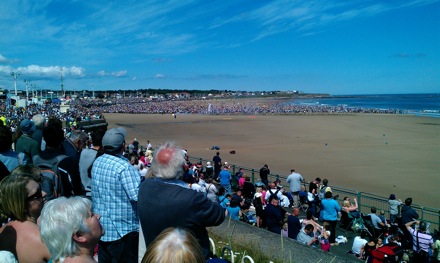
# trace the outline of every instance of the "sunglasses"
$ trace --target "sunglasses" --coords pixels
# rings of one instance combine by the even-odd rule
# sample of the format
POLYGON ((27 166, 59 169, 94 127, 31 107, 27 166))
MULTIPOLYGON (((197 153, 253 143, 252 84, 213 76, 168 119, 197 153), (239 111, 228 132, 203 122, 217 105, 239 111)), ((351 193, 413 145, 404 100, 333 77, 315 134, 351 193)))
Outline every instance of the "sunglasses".
POLYGON ((43 197, 42 193, 42 189, 43 188, 39 187, 36 193, 32 195, 27 197, 27 200, 30 201, 38 199, 41 199, 43 197))

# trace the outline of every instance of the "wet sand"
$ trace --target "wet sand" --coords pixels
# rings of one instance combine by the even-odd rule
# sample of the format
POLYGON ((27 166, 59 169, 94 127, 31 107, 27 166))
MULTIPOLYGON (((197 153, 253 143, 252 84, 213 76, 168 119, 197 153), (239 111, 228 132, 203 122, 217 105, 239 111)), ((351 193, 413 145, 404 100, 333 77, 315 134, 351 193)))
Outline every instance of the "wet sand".
POLYGON ((177 119, 170 115, 115 114, 104 114, 111 128, 123 125, 128 131, 127 142, 137 138, 144 147, 148 138, 154 147, 166 141, 172 141, 188 150, 189 154, 211 160, 216 151, 209 149, 213 146, 219 146, 221 159, 230 163, 257 169, 268 163, 271 172, 287 177, 292 167, 308 181, 317 177, 329 179, 330 184, 387 197, 392 193, 402 200, 409 196, 413 197, 414 203, 432 207, 438 207, 440 178, 440 118, 417 117, 408 115, 390 115, 368 114, 290 116, 227 116, 177 115, 177 119), (230 154, 233 149, 237 154, 230 154))

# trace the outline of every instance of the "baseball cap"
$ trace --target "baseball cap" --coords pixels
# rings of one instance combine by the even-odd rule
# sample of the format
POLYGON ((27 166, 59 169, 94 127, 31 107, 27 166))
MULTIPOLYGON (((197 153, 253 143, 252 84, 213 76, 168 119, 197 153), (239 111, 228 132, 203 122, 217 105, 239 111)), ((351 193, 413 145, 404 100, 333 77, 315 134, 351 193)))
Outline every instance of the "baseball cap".
POLYGON ((102 142, 104 149, 112 151, 120 149, 120 148, 125 141, 125 137, 127 136, 127 132, 124 128, 120 127, 116 127, 118 128, 113 128, 109 130, 107 130, 103 137, 102 142))
POLYGON ((33 133, 35 131, 36 127, 34 122, 28 119, 21 120, 20 127, 23 133, 33 133))

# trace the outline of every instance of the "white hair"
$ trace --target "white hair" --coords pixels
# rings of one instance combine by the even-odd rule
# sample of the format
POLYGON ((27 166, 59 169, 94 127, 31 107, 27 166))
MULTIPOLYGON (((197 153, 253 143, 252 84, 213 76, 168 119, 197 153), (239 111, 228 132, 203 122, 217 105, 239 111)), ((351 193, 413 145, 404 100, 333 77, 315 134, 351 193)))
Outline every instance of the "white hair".
POLYGON ((153 173, 155 177, 165 179, 177 179, 183 175, 183 166, 185 162, 185 156, 184 152, 181 148, 176 146, 171 142, 166 142, 165 144, 160 146, 154 153, 154 157, 151 163, 151 168, 153 173))

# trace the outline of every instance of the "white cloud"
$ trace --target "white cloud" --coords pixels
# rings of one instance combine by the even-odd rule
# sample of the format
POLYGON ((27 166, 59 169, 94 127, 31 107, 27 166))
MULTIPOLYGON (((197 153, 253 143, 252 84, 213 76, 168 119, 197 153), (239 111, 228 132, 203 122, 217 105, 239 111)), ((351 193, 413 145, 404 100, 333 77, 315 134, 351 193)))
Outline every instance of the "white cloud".
POLYGON ((127 74, 127 70, 123 70, 116 72, 112 72, 111 75, 117 77, 125 77, 127 74))
POLYGON ((166 77, 164 76, 166 75, 162 74, 159 73, 155 75, 154 78, 159 79, 163 79, 166 77))

